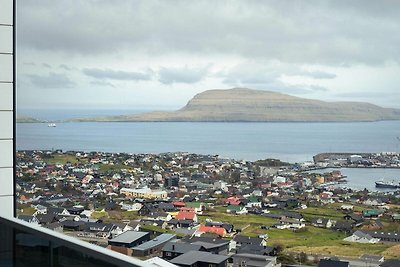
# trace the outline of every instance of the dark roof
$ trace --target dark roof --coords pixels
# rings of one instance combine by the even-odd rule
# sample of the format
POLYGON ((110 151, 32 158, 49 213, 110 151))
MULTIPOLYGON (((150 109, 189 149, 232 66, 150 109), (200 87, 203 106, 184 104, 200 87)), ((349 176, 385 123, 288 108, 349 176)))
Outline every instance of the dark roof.
POLYGON ((164 211, 168 210, 169 211, 174 210, 176 209, 174 205, 171 203, 160 203, 158 206, 158 208, 164 210, 164 211))
POLYGON ((283 212, 282 215, 286 217, 298 219, 302 219, 303 217, 303 215, 299 213, 293 212, 283 212))
POLYGON ((348 222, 338 221, 337 221, 334 227, 334 229, 345 230, 351 230, 352 228, 352 224, 348 222))
POLYGON ((18 219, 28 222, 30 222, 35 219, 35 216, 29 215, 18 215, 18 219))
POLYGON ((85 225, 85 230, 88 231, 99 231, 108 232, 112 230, 114 226, 114 224, 110 223, 106 223, 90 222, 86 222, 85 225))
POLYGON ((386 238, 395 239, 400 241, 400 233, 396 232, 386 232, 379 230, 366 230, 362 231, 370 235, 375 238, 386 239, 386 238))
POLYGON ((220 239, 216 238, 200 237, 194 237, 190 238, 183 238, 182 241, 188 243, 200 245, 207 249, 209 249, 221 247, 229 244, 231 242, 228 240, 220 239))
POLYGON ((383 267, 396 267, 400 266, 400 260, 390 259, 392 260, 387 260, 378 266, 383 267))
POLYGON ((84 225, 84 222, 80 221, 69 220, 66 220, 61 222, 61 223, 63 226, 64 227, 71 228, 78 227, 84 225))
POLYGON ((262 238, 246 236, 238 235, 236 236, 235 236, 233 240, 239 243, 254 244, 260 245, 261 244, 263 240, 262 238))
POLYGON ((64 208, 52 207, 48 207, 47 210, 47 214, 53 214, 57 215, 63 212, 64 212, 64 208))
POLYGON ((53 222, 55 219, 56 215, 51 213, 52 214, 40 214, 36 215, 36 217, 41 224, 45 224, 53 222))
POLYGON ((162 251, 171 252, 181 253, 183 254, 190 251, 199 251, 205 248, 200 245, 191 244, 175 242, 167 242, 162 249, 162 251))
POLYGON ((349 262, 343 261, 334 260, 330 259, 321 259, 318 265, 318 267, 349 267, 349 262))
POLYGON ((269 256, 260 255, 256 255, 247 253, 239 253, 241 254, 236 254, 232 255, 233 261, 234 263, 238 264, 245 263, 245 266, 260 267, 264 267, 271 262, 273 258, 269 256))
POLYGON ((365 254, 361 256, 360 257, 361 260, 371 261, 375 261, 377 262, 383 259, 383 256, 375 255, 371 255, 365 254))
POLYGON ((237 249, 237 253, 243 253, 259 255, 266 255, 271 253, 274 249, 274 247, 270 246, 265 247, 263 246, 252 244, 248 244, 250 245, 244 245, 237 249))
POLYGON ((51 223, 43 227, 53 230, 54 230, 60 227, 64 227, 63 226, 62 224, 58 222, 53 222, 55 223, 51 223))
POLYGON ((194 251, 190 251, 177 257, 171 260, 170 262, 174 264, 183 265, 192 265, 198 262, 210 263, 215 264, 219 264, 225 261, 230 257, 226 256, 209 253, 209 252, 194 251))
POLYGON ((151 235, 147 232, 128 231, 125 232, 110 240, 108 241, 112 242, 129 244, 147 235, 151 235))
POLYGON ((139 250, 143 251, 146 250, 159 246, 167 242, 176 237, 176 235, 174 234, 166 234, 164 233, 151 240, 137 246, 132 249, 135 250, 139 250))

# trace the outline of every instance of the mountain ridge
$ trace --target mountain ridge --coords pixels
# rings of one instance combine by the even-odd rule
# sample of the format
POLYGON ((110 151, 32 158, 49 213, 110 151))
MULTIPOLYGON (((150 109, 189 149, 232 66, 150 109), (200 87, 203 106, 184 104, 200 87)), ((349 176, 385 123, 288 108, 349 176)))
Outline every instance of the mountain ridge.
POLYGON ((231 89, 214 89, 205 91, 197 94, 191 99, 187 103, 184 107, 175 111, 159 111, 130 115, 75 119, 71 121, 133 121, 154 122, 158 121, 217 122, 328 122, 343 121, 343 122, 362 121, 400 120, 400 109, 384 108, 370 103, 362 102, 327 102, 319 100, 309 99, 298 97, 276 92, 250 89, 246 88, 235 88, 231 89))

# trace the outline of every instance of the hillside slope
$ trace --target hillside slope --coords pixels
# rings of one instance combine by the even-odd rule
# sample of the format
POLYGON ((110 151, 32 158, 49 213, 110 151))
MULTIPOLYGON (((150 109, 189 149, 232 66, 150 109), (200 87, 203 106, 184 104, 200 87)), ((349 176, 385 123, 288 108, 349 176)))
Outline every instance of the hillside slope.
MULTIPOLYGON (((275 92, 248 89, 244 88, 236 88, 224 90, 209 90, 198 94, 191 99, 184 107, 179 110, 171 112, 154 112, 132 115, 95 118, 96 121, 211 121, 224 121, 228 122, 241 121, 267 122, 290 121, 298 122, 303 121, 317 122, 348 121, 368 121, 391 120, 400 120, 400 109, 395 109, 383 108, 372 104, 359 102, 327 102, 296 97, 275 92)), ((79 121, 89 121, 94 119, 79 119, 79 121)))

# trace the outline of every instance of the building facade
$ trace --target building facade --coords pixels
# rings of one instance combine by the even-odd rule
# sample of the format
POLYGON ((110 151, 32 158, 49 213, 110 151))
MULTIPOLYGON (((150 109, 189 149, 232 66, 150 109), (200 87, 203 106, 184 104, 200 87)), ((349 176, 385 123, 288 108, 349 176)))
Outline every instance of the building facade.
POLYGON ((14 144, 15 120, 15 82, 15 61, 14 26, 15 22, 14 13, 14 0, 0 0, 0 88, 0 203, 2 203, 0 210, 0 216, 5 216, 9 217, 15 215, 14 196, 14 155, 15 148, 14 144))

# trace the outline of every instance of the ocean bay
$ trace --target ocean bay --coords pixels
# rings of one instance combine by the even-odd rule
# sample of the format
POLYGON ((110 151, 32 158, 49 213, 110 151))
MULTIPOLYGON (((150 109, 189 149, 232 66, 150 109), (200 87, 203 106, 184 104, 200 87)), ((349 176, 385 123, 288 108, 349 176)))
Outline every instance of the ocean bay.
POLYGON ((332 123, 263 123, 175 122, 96 122, 58 123, 56 127, 49 127, 43 123, 17 123, 17 150, 26 150, 40 149, 47 150, 55 149, 85 151, 94 151, 140 153, 156 153, 180 151, 203 154, 217 154, 223 157, 238 159, 253 160, 269 158, 277 158, 291 162, 311 161, 313 155, 324 152, 348 152, 352 153, 394 151, 399 151, 400 142, 397 138, 400 134, 400 121, 383 121, 381 122, 332 123))

